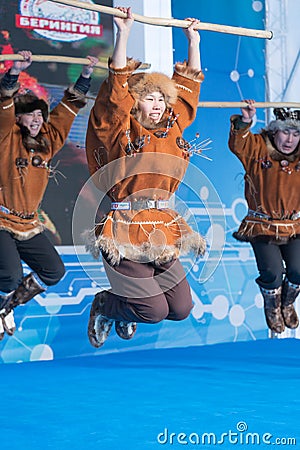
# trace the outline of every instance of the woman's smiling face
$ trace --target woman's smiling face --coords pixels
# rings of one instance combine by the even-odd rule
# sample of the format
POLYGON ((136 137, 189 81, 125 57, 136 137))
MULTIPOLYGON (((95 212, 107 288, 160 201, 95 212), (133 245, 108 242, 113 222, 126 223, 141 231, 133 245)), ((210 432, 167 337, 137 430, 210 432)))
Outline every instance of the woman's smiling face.
POLYGON ((25 127, 29 130, 30 136, 35 137, 37 136, 40 131, 44 121, 41 109, 37 109, 29 113, 25 113, 17 115, 16 119, 17 123, 25 127))
POLYGON ((161 92, 153 92, 146 95, 143 99, 138 101, 138 108, 142 114, 141 120, 144 122, 148 122, 149 121, 154 124, 159 123, 166 109, 166 105, 164 97, 161 92))

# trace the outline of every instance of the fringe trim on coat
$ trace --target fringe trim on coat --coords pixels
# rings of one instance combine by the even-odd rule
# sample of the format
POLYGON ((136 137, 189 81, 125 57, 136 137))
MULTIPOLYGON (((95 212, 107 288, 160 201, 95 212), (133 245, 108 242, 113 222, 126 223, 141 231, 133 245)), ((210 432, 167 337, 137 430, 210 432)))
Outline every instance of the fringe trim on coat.
POLYGON ((105 253, 109 262, 113 266, 118 265, 123 257, 124 258, 142 263, 153 262, 157 265, 162 265, 182 255, 188 254, 192 251, 196 256, 204 255, 206 248, 206 243, 204 238, 199 234, 194 232, 178 240, 175 245, 165 246, 153 246, 149 243, 145 243, 139 246, 133 246, 128 244, 124 245, 116 243, 116 241, 109 238, 102 237, 101 234, 97 239, 93 231, 88 230, 81 235, 86 243, 86 250, 91 253, 94 259, 98 259, 102 250, 105 253))
POLYGON ((16 83, 16 85, 11 89, 4 89, 2 86, 0 89, 0 97, 1 99, 5 99, 14 97, 15 93, 16 95, 20 87, 20 83, 16 83))
POLYGON ((74 89, 74 83, 67 88, 64 92, 67 97, 68 101, 74 105, 75 107, 79 109, 85 107, 87 103, 87 99, 85 94, 81 92, 74 89))
POLYGON ((109 71, 115 74, 126 75, 126 74, 130 74, 134 71, 138 69, 142 63, 139 61, 132 58, 128 58, 127 56, 126 62, 126 66, 122 68, 117 68, 113 66, 112 62, 112 58, 110 57, 108 61, 108 63, 109 71))
POLYGON ((238 231, 233 233, 233 237, 238 240, 244 242, 266 241, 271 242, 282 243, 286 243, 290 239, 295 237, 299 234, 300 230, 299 221, 295 222, 289 221, 288 223, 282 222, 273 223, 261 221, 248 219, 244 219, 240 226, 238 231))
POLYGON ((184 77, 201 83, 204 79, 204 75, 201 69, 196 69, 192 67, 188 66, 186 61, 182 62, 184 63, 179 63, 179 62, 175 64, 175 72, 184 77))
POLYGON ((0 225, 0 230, 6 231, 10 233, 14 238, 20 241, 23 241, 28 240, 39 234, 44 231, 45 227, 41 224, 36 227, 28 231, 17 231, 10 228, 6 226, 0 225))

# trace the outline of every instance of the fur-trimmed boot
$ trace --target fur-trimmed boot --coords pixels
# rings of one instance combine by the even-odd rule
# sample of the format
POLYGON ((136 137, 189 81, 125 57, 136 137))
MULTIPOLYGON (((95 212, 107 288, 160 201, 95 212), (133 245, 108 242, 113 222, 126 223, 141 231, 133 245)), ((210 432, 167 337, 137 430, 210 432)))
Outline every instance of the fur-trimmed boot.
POLYGON ((281 300, 282 288, 281 286, 275 289, 265 289, 260 286, 260 290, 263 296, 264 300, 264 309, 266 321, 269 328, 276 333, 281 333, 284 331, 285 327, 284 321, 282 316, 281 307, 281 300))
POLYGON ((14 308, 20 305, 25 304, 38 294, 44 292, 45 290, 38 282, 35 278, 33 273, 31 273, 24 277, 21 282, 17 289, 13 291, 6 296, 1 298, 0 305, 0 317, 2 321, 5 330, 7 334, 12 335, 15 330, 15 326, 7 326, 10 322, 7 317, 12 312, 14 308))
MULTIPOLYGON (((8 335, 13 335, 16 329, 16 327, 14 319, 14 314, 13 309, 4 319, 0 318, 0 340, 1 342, 4 338, 5 334, 5 330, 8 335)), ((5 298, 6 298, 7 294, 1 293, 0 298, 0 306, 2 302, 5 298)))
POLYGON ((135 322, 115 321, 115 328, 116 332, 120 338, 127 340, 129 340, 133 338, 137 328, 137 326, 136 322, 135 322))
POLYGON ((103 308, 108 296, 108 291, 101 291, 95 295, 93 302, 91 307, 89 320, 88 325, 88 337, 91 345, 97 348, 101 347, 105 342, 111 330, 114 320, 110 319, 103 315, 103 308))
POLYGON ((16 329, 16 325, 14 319, 14 312, 13 310, 4 318, 0 318, 0 341, 3 340, 5 333, 5 331, 7 335, 12 336, 14 333, 16 329))
POLYGON ((282 314, 285 324, 288 328, 293 329, 297 328, 299 324, 299 320, 293 304, 297 297, 300 292, 300 285, 292 284, 286 277, 283 283, 282 289, 281 308, 282 314))

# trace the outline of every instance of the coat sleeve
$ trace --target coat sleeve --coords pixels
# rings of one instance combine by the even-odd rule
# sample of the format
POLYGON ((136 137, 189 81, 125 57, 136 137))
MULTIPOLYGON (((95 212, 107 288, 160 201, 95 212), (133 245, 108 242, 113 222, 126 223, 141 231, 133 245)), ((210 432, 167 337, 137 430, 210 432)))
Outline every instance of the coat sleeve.
POLYGON ((175 70, 173 76, 174 81, 175 81, 178 93, 178 100, 175 107, 175 112, 178 116, 177 122, 182 131, 192 123, 196 116, 199 99, 201 84, 204 79, 204 76, 201 70, 200 71, 189 67, 186 62, 182 63, 177 63, 175 66, 175 70))
POLYGON ((12 130, 16 121, 15 114, 14 102, 12 98, 8 99, 6 99, 2 101, 0 99, 0 144, 12 130))
POLYGON ((231 125, 228 144, 231 151, 233 153, 238 157, 243 164, 246 170, 250 162, 263 156, 262 151, 265 146, 263 138, 260 134, 253 134, 250 130, 251 123, 243 127, 239 127, 238 123, 240 116, 235 115, 230 118, 231 125))
POLYGON ((134 105, 134 100, 128 89, 128 79, 134 70, 138 68, 141 63, 132 59, 128 59, 126 68, 116 69, 110 65, 108 78, 102 83, 94 105, 91 110, 88 125, 86 141, 86 151, 89 169, 92 174, 98 169, 99 165, 98 159, 101 158, 101 165, 105 165, 106 161, 106 156, 115 145, 118 139, 121 130, 125 130, 130 128, 130 114, 131 110, 134 105), (100 155, 95 157, 95 153, 100 155))
POLYGON ((44 135, 49 142, 52 150, 52 155, 55 155, 63 146, 67 138, 73 123, 80 109, 85 106, 86 102, 85 94, 75 90, 73 86, 70 86, 65 92, 64 96, 55 108, 50 112, 48 123, 44 124, 42 131, 44 135))
POLYGON ((13 83, 5 85, 4 80, 5 82, 5 76, 1 79, 0 88, 0 142, 2 142, 5 138, 12 130, 14 126, 16 121, 15 114, 15 110, 13 97, 18 91, 20 85, 17 82, 17 77, 13 78, 13 83))

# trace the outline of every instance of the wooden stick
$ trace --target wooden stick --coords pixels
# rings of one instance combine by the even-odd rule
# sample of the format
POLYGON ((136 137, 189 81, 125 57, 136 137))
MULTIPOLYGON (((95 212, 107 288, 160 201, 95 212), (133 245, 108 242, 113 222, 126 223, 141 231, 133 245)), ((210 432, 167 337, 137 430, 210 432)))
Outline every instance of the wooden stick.
MULTIPOLYGON (((245 102, 199 102, 197 107, 204 108, 239 108, 246 107, 249 105, 245 102)), ((279 108, 283 107, 290 108, 300 108, 300 103, 298 102, 255 102, 254 105, 255 108, 279 108)))
MULTIPOLYGON (((200 108, 239 108, 248 106, 249 105, 245 102, 211 102, 207 101, 209 102, 199 102, 197 106, 200 108)), ((280 107, 287 108, 300 108, 300 103, 298 102, 257 102, 253 105, 257 108, 282 108, 280 107)), ((96 97, 86 97, 88 98, 96 101, 96 97)))
MULTIPOLYGON (((32 62, 54 62, 58 63, 77 64, 86 65, 90 62, 88 58, 71 57, 67 56, 51 55, 32 55, 32 62)), ((21 61, 25 59, 19 54, 5 54, 0 56, 0 61, 21 61)), ((95 67, 104 69, 108 69, 107 63, 102 62, 98 62, 95 67)), ((139 69, 149 69, 152 65, 145 63, 140 65, 139 69)))
MULTIPOLYGON (((273 35, 271 31, 251 29, 208 23, 201 22, 195 26, 196 29, 210 31, 214 31, 222 33, 241 35, 260 38, 272 39, 273 35)), ((126 13, 123 12, 116 8, 114 8, 96 4, 90 4, 75 0, 54 0, 55 2, 84 9, 86 9, 123 18, 127 17, 126 13)), ((191 23, 190 21, 174 19, 172 18, 163 18, 147 17, 133 13, 133 17, 135 21, 152 25, 167 26, 171 26, 183 28, 187 28, 191 23)))

